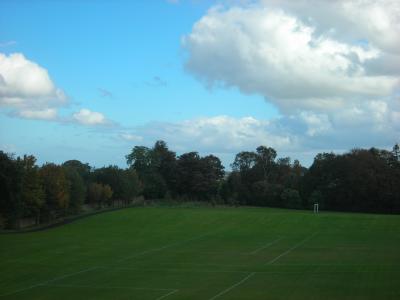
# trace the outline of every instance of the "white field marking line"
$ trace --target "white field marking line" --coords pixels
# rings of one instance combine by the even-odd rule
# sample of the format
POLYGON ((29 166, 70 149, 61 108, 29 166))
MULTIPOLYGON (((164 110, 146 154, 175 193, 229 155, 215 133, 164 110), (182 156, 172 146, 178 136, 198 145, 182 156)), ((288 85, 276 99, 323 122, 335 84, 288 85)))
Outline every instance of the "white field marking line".
POLYGON ((137 253, 123 258, 118 260, 117 262, 123 262, 123 261, 138 257, 150 253, 159 251, 172 247, 186 243, 192 241, 200 239, 204 237, 216 233, 214 232, 210 233, 203 234, 199 236, 191 238, 186 240, 180 241, 162 246, 162 247, 146 250, 142 252, 137 253))
POLYGON ((236 283, 224 290, 219 293, 208 300, 213 300, 227 293, 231 290, 240 285, 246 281, 251 277, 257 273, 253 272, 252 272, 244 278, 238 282, 236 283))
POLYGON ((278 238, 272 241, 257 249, 251 252, 247 253, 244 254, 248 254, 252 255, 256 254, 262 250, 263 250, 271 246, 276 243, 282 239, 282 237, 278 238))
MULTIPOLYGON (((380 272, 385 273, 385 272, 389 273, 393 272, 394 273, 400 272, 400 269, 392 270, 378 270, 380 271, 374 270, 328 270, 324 271, 324 270, 308 272, 306 271, 254 271, 246 270, 248 271, 220 270, 204 270, 182 269, 154 269, 128 268, 122 267, 124 268, 113 268, 115 269, 122 270, 143 271, 141 272, 150 271, 161 271, 172 272, 195 273, 236 273, 247 274, 250 272, 256 274, 323 274, 330 273, 328 274, 343 273, 373 273, 380 272)), ((172 290, 171 288, 166 290, 172 290)))
POLYGON ((242 265, 224 264, 216 264, 202 263, 204 264, 196 263, 186 263, 176 262, 178 263, 172 262, 160 262, 157 264, 164 265, 180 265, 197 266, 209 266, 226 267, 243 267, 245 268, 249 266, 247 265, 242 265))
POLYGON ((45 284, 42 286, 47 286, 62 287, 83 288, 102 289, 122 289, 137 290, 141 290, 160 291, 168 291, 168 292, 172 291, 176 291, 176 289, 172 289, 154 288, 150 288, 134 287, 114 286, 98 286, 84 285, 64 284, 55 284, 49 283, 51 284, 45 284))
POLYGON ((154 271, 179 272, 184 272, 203 273, 244 273, 248 275, 249 271, 245 271, 225 270, 199 270, 189 269, 169 268, 137 268, 121 267, 117 267, 115 268, 110 268, 112 269, 123 270, 142 271, 142 272, 147 271, 151 272, 154 271))
POLYGON ((170 292, 164 295, 163 295, 156 299, 157 300, 165 299, 167 297, 179 291, 180 290, 174 289, 176 290, 173 290, 170 292))
POLYGON ((280 264, 280 263, 276 265, 283 266, 297 266, 301 267, 306 266, 311 266, 322 267, 326 266, 345 267, 396 267, 398 271, 399 269, 400 271, 400 265, 394 264, 316 264, 312 263, 308 264, 280 264))
MULTIPOLYGON (((81 273, 87 272, 91 270, 101 268, 100 266, 90 268, 86 269, 73 273, 64 275, 56 278, 23 288, 22 288, 18 290, 0 295, 0 297, 11 295, 40 286, 68 277, 80 274, 81 273)), ((159 248, 152 249, 138 253, 134 255, 127 257, 124 258, 117 261, 118 262, 124 261, 132 258, 147 254, 148 253, 160 251, 164 249, 178 245, 184 244, 184 243, 199 239, 200 239, 205 236, 212 234, 216 232, 208 232, 210 233, 203 234, 199 236, 185 240, 169 244, 159 248)))
POLYGON ((270 265, 274 263, 282 257, 288 254, 299 247, 305 243, 309 240, 313 238, 319 232, 316 232, 314 233, 308 237, 304 239, 286 251, 282 253, 276 257, 265 264, 263 265, 270 265))
POLYGON ((52 282, 56 281, 69 277, 77 275, 83 273, 88 272, 92 270, 98 269, 101 267, 94 267, 82 270, 81 270, 77 272, 66 274, 49 280, 23 288, 17 290, 12 292, 7 293, 0 295, 0 297, 2 297, 12 295, 31 289, 48 284, 52 282))

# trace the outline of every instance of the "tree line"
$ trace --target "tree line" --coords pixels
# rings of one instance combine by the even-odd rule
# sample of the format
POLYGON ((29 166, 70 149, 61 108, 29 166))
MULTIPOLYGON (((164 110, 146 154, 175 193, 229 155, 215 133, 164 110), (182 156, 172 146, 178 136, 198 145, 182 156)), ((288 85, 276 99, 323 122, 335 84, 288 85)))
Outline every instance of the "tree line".
POLYGON ((344 154, 324 153, 318 154, 309 168, 302 166, 298 160, 291 161, 289 157, 277 158, 277 152, 272 147, 260 146, 253 151, 243 151, 237 154, 231 166, 232 172, 226 172, 219 158, 213 155, 200 156, 198 152, 190 152, 179 155, 169 149, 165 141, 157 141, 153 147, 135 146, 126 157, 128 167, 124 169, 112 165, 100 168, 94 168, 77 160, 69 160, 60 165, 48 163, 38 167, 35 156, 29 155, 19 157, 0 151, 0 227, 16 227, 21 219, 28 218, 34 219, 36 224, 46 223, 70 215, 80 213, 84 206, 99 208, 131 203, 139 197, 164 201, 199 201, 213 204, 261 206, 308 209, 315 203, 319 203, 321 209, 347 211, 400 213, 400 150, 397 143, 391 151, 373 148, 369 149, 354 149, 344 154))

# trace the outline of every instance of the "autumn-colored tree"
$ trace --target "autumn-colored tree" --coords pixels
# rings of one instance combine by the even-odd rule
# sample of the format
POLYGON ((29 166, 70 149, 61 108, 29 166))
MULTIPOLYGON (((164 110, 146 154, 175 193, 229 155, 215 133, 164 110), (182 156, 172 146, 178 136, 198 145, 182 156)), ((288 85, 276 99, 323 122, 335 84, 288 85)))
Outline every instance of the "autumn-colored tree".
POLYGON ((88 192, 88 196, 89 202, 91 205, 95 205, 99 208, 100 208, 105 204, 106 204, 110 205, 113 194, 111 187, 107 184, 104 185, 99 183, 92 183, 89 185, 88 192))
POLYGON ((65 215, 67 209, 69 205, 70 199, 69 188, 70 190, 70 183, 67 179, 65 175, 64 170, 61 166, 56 165, 52 163, 48 163, 43 165, 39 172, 41 178, 43 183, 43 187, 45 194, 45 200, 44 211, 46 215, 45 217, 50 218, 56 217, 60 215, 65 215))

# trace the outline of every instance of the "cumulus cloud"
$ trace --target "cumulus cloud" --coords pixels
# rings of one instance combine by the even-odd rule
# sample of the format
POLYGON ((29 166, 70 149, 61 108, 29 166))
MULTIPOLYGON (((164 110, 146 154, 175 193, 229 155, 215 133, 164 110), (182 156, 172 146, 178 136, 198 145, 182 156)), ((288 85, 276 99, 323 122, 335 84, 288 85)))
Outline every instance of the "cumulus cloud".
POLYGON ((67 99, 63 91, 55 86, 46 69, 40 66, 36 63, 29 60, 22 54, 18 53, 7 55, 0 53, 0 106, 13 110, 13 114, 21 117, 43 119, 51 119, 56 117, 56 108, 66 104, 67 99))
MULTIPOLYGON (((11 116, 28 119, 45 120, 66 123, 74 122, 83 125, 91 126, 104 125, 112 125, 114 123, 106 118, 102 113, 91 111, 87 109, 81 109, 80 111, 73 113, 71 117, 60 117, 58 114, 58 109, 67 104, 67 98, 64 92, 56 86, 50 77, 47 70, 38 64, 29 60, 22 53, 15 53, 8 55, 0 53, 0 106, 8 111, 11 116)), ((110 92, 103 89, 98 90, 106 96, 113 96, 110 92)))
POLYGON ((231 152, 253 148, 262 144, 266 144, 278 147, 283 147, 294 142, 289 136, 283 136, 280 134, 275 134, 276 129, 274 124, 264 120, 258 120, 252 117, 235 118, 222 115, 223 116, 205 117, 173 123, 169 122, 153 122, 137 128, 133 129, 129 136, 120 136, 126 140, 130 137, 141 137, 140 141, 151 143, 156 140, 161 139, 166 141, 178 151, 191 151, 195 150, 217 152, 231 152))
POLYGON ((316 28, 302 22, 301 19, 284 11, 261 6, 251 7, 215 8, 195 24, 191 33, 183 38, 183 45, 188 52, 186 68, 209 85, 220 84, 239 87, 244 93, 259 93, 285 110, 296 108, 315 110, 327 103, 333 107, 342 106, 342 98, 352 98, 356 101, 366 98, 389 96, 400 80, 391 74, 379 75, 369 74, 365 68, 365 62, 378 58, 383 51, 374 45, 365 45, 358 43, 346 43, 324 34, 316 35, 316 28))
POLYGON ((182 45, 187 54, 185 65, 186 70, 210 87, 238 87, 243 93, 263 95, 267 101, 274 103, 281 110, 282 118, 270 123, 283 129, 278 136, 295 136, 303 147, 324 147, 328 149, 340 144, 349 147, 368 145, 360 135, 367 136, 374 146, 393 144, 398 138, 400 109, 399 105, 400 61, 400 2, 391 0, 321 1, 260 0, 259 2, 249 1, 235 1, 233 6, 216 6, 210 9, 193 27, 191 32, 182 38, 182 45))
POLYGON ((223 115, 211 117, 205 117, 179 122, 152 122, 140 127, 136 127, 119 134, 119 138, 130 143, 151 146, 158 139, 166 140, 172 149, 179 152, 198 151, 205 153, 213 153, 221 156, 227 166, 231 163, 235 154, 244 150, 255 150, 260 144, 275 148, 281 156, 288 156, 302 160, 306 165, 310 164, 317 153, 329 151, 341 152, 356 147, 367 147, 383 145, 392 145, 392 141, 396 139, 400 125, 388 126, 386 118, 400 118, 400 114, 394 115, 383 102, 372 102, 367 106, 370 110, 356 107, 358 118, 350 118, 351 114, 346 110, 335 116, 323 113, 305 112, 298 114, 285 115, 269 120, 262 120, 251 117, 235 118, 223 115), (376 118, 375 122, 371 122, 370 118, 376 118), (350 122, 353 130, 348 130, 350 122))
POLYGON ((73 120, 80 124, 90 126, 102 125, 106 125, 110 123, 102 113, 92 111, 88 109, 82 109, 77 112, 73 114, 73 120))

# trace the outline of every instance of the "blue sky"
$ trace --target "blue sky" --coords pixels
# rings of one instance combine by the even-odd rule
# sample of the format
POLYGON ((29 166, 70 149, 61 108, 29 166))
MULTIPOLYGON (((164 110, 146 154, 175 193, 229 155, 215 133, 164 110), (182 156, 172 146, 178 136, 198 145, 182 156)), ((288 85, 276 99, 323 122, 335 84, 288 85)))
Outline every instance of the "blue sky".
MULTIPOLYGON (((390 60, 399 55, 396 33, 387 32, 388 40, 382 40, 365 29, 362 22, 376 8, 368 6, 347 8, 341 15, 331 17, 331 23, 317 18, 333 8, 328 5, 320 11, 312 11, 314 23, 307 23, 308 14, 286 1, 186 1, 0 1, 0 53, 3 57, 0 73, 4 81, 4 89, 0 91, 0 149, 18 154, 31 153, 38 157, 40 163, 51 161, 59 163, 69 159, 78 159, 98 167, 110 164, 125 166, 124 156, 136 144, 151 146, 157 139, 164 139, 177 154, 198 149, 202 154, 211 153, 219 155, 227 167, 239 150, 253 150, 262 143, 276 148, 281 156, 289 155, 309 166, 315 153, 323 151, 341 151, 356 147, 389 147, 397 142, 399 130, 398 80, 400 71, 390 69, 390 60), (358 25, 352 34, 344 34, 341 25, 349 9, 360 12, 358 25), (326 68, 332 72, 322 82, 320 71, 326 68), (26 88, 29 80, 37 82, 34 88, 26 88), (27 69, 17 71, 22 62, 27 69), (32 75, 23 78, 18 72, 32 75), (296 22, 296 31, 289 28, 296 22), (36 86, 44 88, 38 92, 36 86), (281 32, 274 38, 274 32, 281 32)), ((379 7, 390 18, 390 9, 379 7)), ((378 22, 375 27, 387 29, 378 22)))

